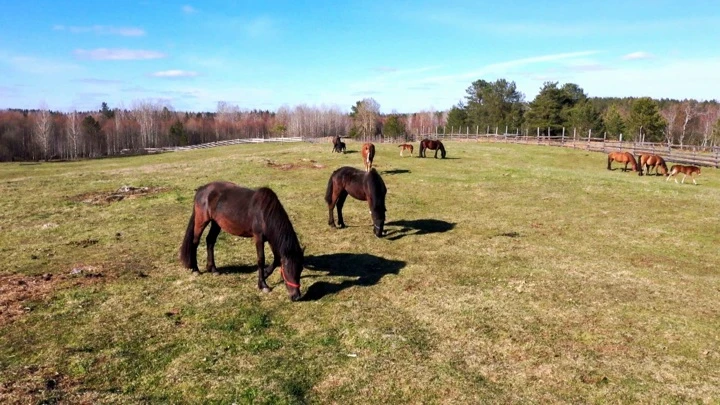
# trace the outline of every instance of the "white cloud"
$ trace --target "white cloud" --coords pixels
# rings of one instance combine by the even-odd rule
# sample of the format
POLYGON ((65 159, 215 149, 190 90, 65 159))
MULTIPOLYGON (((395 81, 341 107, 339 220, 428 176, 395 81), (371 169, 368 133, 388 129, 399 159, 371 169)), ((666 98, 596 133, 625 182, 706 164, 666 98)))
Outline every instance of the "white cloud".
POLYGON ((193 71, 175 70, 168 70, 164 71, 160 71, 152 73, 151 76, 155 77, 164 78, 180 78, 193 77, 198 76, 198 73, 193 71))
POLYGON ((161 52, 145 50, 119 49, 98 48, 93 50, 77 49, 74 52, 75 56, 82 59, 99 60, 139 60, 158 59, 165 58, 167 55, 161 52))
POLYGON ((647 52, 642 51, 638 51, 638 52, 629 53, 629 54, 623 56, 622 59, 625 60, 640 60, 649 59, 653 58, 653 55, 647 52))
POLYGON ((83 26, 76 26, 54 25, 52 30, 61 31, 66 31, 77 34, 84 33, 93 33, 99 35, 116 35, 128 37, 137 37, 146 35, 146 31, 141 28, 133 27, 118 27, 101 25, 83 26))
POLYGON ((183 5, 182 7, 182 11, 186 14, 193 14, 198 12, 199 11, 192 6, 190 5, 183 5))

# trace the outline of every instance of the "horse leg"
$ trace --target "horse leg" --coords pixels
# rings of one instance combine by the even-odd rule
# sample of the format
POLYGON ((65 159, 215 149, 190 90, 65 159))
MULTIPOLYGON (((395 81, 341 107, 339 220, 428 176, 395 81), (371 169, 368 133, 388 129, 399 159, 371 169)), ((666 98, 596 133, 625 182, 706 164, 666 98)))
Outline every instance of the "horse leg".
POLYGON ((210 221, 210 229, 206 238, 207 250, 207 258, 206 271, 212 273, 217 274, 217 269, 214 260, 214 246, 216 242, 218 236, 221 231, 220 226, 214 221, 210 221))
POLYGON ((627 168, 629 162, 625 162, 624 168, 623 171, 626 172, 627 172, 628 169, 627 168))
POLYGON ((684 181, 687 175, 688 174, 684 174, 683 178, 681 182, 681 184, 684 184, 684 181))
POLYGON ((197 263, 197 249, 199 245, 201 236, 203 232, 210 220, 201 215, 195 217, 193 236, 193 247, 191 251, 191 255, 190 259, 192 272, 194 274, 199 274, 199 269, 197 263))
POLYGON ((336 205, 338 213, 338 228, 345 228, 346 226, 343 219, 342 212, 342 208, 347 197, 348 194, 344 189, 340 194, 337 199, 336 205))
POLYGON ((271 244, 271 248, 273 255, 273 262, 264 268, 264 278, 267 279, 273 273, 275 268, 281 265, 281 256, 277 249, 273 246, 271 244))
POLYGON ((266 293, 271 291, 270 287, 266 284, 265 279, 265 259, 264 246, 265 238, 260 234, 254 234, 253 238, 255 242, 257 254, 258 276, 258 289, 266 293))
POLYGON ((329 216, 328 225, 334 228, 335 228, 334 211, 338 198, 338 193, 333 192, 332 198, 330 203, 328 204, 329 216))
POLYGON ((697 184, 696 182, 693 174, 691 174, 691 178, 692 178, 694 184, 697 185, 697 184))

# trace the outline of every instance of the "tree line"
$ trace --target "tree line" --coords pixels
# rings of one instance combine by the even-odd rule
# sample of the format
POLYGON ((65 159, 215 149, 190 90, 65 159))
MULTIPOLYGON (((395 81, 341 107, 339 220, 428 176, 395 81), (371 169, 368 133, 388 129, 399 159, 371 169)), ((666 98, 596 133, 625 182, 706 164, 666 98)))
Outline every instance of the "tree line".
POLYGON ((591 135, 631 141, 658 142, 683 145, 690 144, 706 147, 720 145, 720 104, 716 101, 677 100, 667 99, 655 100, 649 97, 605 98, 589 97, 579 85, 572 83, 545 82, 536 97, 530 102, 525 102, 523 93, 517 90, 515 83, 500 79, 493 82, 478 79, 467 88, 465 99, 450 109, 444 129, 464 128, 483 133, 502 133, 506 132, 534 135, 560 135, 567 129, 585 136, 591 135))
POLYGON ((142 151, 147 148, 191 145, 240 138, 293 136, 312 137, 343 136, 361 138, 380 136, 396 137, 464 129, 469 132, 512 133, 558 135, 566 129, 578 131, 585 137, 587 133, 604 134, 610 139, 636 140, 708 146, 720 145, 720 105, 715 101, 678 100, 642 98, 591 98, 575 83, 546 82, 532 102, 526 102, 524 94, 518 91, 514 82, 499 79, 493 82, 478 79, 467 88, 465 99, 446 111, 428 110, 403 114, 397 113, 381 114, 379 102, 371 98, 360 100, 347 112, 336 106, 282 106, 277 111, 245 110, 226 102, 219 102, 215 112, 178 112, 167 103, 149 100, 135 100, 130 108, 111 108, 104 102, 97 111, 51 111, 42 104, 38 110, 9 109, 0 111, 0 161, 94 158, 142 151))

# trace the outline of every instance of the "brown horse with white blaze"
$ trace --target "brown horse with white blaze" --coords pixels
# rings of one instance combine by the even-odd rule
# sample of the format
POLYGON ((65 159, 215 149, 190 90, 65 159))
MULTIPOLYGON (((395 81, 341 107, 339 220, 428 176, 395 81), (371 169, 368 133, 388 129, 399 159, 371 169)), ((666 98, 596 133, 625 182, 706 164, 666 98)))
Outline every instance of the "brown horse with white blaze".
MULTIPOLYGON (((685 179, 689 174, 694 184, 697 185, 694 175, 696 174, 700 177, 701 171, 700 167, 696 166, 677 165, 673 165, 670 171, 669 175, 666 180, 667 182, 671 177, 675 177, 679 173, 683 173, 684 175, 681 182, 683 185, 685 179)), ((678 183, 677 178, 675 178, 675 182, 678 183)))
POLYGON ((608 154, 608 158, 607 169, 612 171, 611 164, 614 160, 619 163, 624 163, 624 167, 623 171, 627 171, 628 164, 630 164, 633 171, 637 171, 639 176, 643 176, 642 168, 637 166, 638 164, 633 154, 626 152, 612 152, 608 154))
POLYGON ((375 153, 375 148, 374 144, 370 143, 363 144, 361 152, 364 164, 365 170, 368 173, 372 167, 374 157, 375 153))
POLYGON ((258 273, 258 288, 264 292, 271 291, 265 281, 278 265, 291 300, 296 301, 301 297, 300 288, 300 278, 303 267, 304 253, 288 216, 276 194, 269 188, 250 189, 238 186, 230 182, 213 182, 196 189, 193 208, 179 254, 181 262, 194 273, 199 273, 197 261, 197 249, 204 230, 209 223, 210 229, 206 237, 207 247, 207 272, 217 273, 214 258, 214 246, 221 230, 240 237, 253 237, 256 246, 258 273), (265 268, 264 244, 268 241, 273 253, 273 262, 265 268))
POLYGON ((639 157, 640 168, 645 170, 646 175, 650 175, 651 169, 655 169, 655 174, 668 176, 668 168, 666 163, 662 157, 658 155, 650 154, 640 154, 639 157))

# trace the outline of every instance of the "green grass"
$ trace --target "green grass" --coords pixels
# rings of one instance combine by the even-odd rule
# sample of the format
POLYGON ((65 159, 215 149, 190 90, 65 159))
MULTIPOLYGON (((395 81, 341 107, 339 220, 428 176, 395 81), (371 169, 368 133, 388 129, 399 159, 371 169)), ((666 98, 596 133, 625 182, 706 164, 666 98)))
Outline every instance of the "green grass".
MULTIPOLYGON (((717 403, 720 399, 720 249, 720 173, 705 167, 697 186, 605 169, 605 155, 576 150, 535 146, 447 142, 448 160, 401 158, 395 145, 378 144, 375 164, 387 184, 388 238, 374 238, 366 203, 348 199, 344 211, 347 230, 330 229, 323 197, 330 172, 344 164, 362 168, 360 153, 330 154, 330 144, 245 145, 147 156, 35 165, 0 164, 0 252, 5 259, 0 276, 0 398, 1 403, 374 403, 717 403), (225 274, 192 276, 178 264, 177 253, 190 212, 195 187, 220 178, 251 187, 273 187, 288 212, 307 254, 301 289, 312 299, 291 304, 277 273, 268 280, 274 291, 266 295, 256 290, 255 250, 251 241, 222 233, 216 246, 216 262, 225 274), (124 185, 160 188, 151 195, 104 204, 83 203, 90 194, 109 193, 124 185)), ((198 252, 204 267, 204 241, 198 252)))

